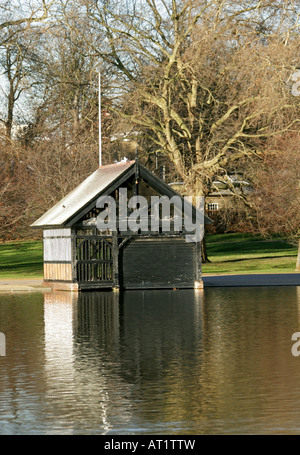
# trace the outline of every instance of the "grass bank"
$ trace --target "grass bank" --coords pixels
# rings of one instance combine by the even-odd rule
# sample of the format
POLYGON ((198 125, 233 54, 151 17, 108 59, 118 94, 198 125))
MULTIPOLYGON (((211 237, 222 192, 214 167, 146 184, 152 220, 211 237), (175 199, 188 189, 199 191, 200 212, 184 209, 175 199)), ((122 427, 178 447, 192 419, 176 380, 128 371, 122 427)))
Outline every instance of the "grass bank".
POLYGON ((0 279, 4 279, 43 278, 43 252, 42 241, 24 241, 22 242, 11 242, 0 244, 0 279))
POLYGON ((267 240, 258 235, 244 234, 223 234, 215 235, 207 235, 207 244, 208 256, 211 262, 203 265, 203 274, 222 274, 255 273, 291 273, 295 272, 295 268, 297 255, 297 247, 288 243, 287 239, 275 237, 267 240))
MULTIPOLYGON (((254 236, 249 234, 223 234, 217 235, 207 235, 207 243, 208 255, 211 262, 203 265, 203 274, 229 274, 252 273, 275 273, 294 272, 295 268, 297 253, 297 248, 289 244, 285 239, 275 238, 268 240, 262 239, 259 235, 254 236)), ((23 242, 11 242, 0 244, 0 279, 16 279, 37 278, 41 279, 43 275, 43 264, 42 241, 25 241, 23 242)))

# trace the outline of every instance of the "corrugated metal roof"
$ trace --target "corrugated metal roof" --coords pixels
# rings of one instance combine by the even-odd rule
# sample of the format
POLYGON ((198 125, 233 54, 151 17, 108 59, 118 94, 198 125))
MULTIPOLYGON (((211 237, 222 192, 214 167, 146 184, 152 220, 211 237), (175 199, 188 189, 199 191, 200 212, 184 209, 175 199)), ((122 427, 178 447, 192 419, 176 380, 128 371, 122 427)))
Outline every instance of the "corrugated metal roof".
POLYGON ((32 227, 57 226, 63 225, 94 198, 102 192, 106 187, 112 183, 124 173, 132 166, 134 165, 134 161, 127 161, 109 165, 101 166, 78 186, 31 225, 32 227))

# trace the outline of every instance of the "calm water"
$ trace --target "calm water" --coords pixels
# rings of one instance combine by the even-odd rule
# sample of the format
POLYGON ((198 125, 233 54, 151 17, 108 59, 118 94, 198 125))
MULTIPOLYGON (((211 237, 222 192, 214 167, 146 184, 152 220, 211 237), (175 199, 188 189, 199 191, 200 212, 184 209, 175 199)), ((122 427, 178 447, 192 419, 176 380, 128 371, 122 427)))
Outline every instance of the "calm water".
POLYGON ((0 295, 0 331, 6 335, 6 356, 0 356, 0 434, 104 434, 108 435, 141 434, 163 435, 238 434, 300 434, 300 358, 291 354, 292 334, 300 330, 300 287, 258 287, 254 288, 208 288, 198 294, 193 291, 130 291, 116 295, 112 293, 83 293, 76 297, 67 292, 61 293, 0 295))

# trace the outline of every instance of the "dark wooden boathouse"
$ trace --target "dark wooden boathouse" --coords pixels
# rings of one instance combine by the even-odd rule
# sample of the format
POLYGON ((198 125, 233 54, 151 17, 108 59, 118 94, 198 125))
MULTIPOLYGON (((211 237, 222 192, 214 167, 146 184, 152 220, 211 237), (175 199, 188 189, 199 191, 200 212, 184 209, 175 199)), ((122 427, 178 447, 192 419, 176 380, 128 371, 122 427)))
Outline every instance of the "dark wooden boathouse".
MULTIPOLYGON (((159 220, 160 226, 155 232, 139 230, 119 230, 119 223, 116 230, 99 231, 96 223, 97 217, 102 209, 98 207, 97 202, 101 196, 111 196, 119 208, 119 189, 126 189, 127 196, 142 195, 150 202, 152 196, 181 197, 171 188, 136 160, 101 166, 70 193, 32 224, 32 227, 43 229, 44 275, 44 285, 57 289, 72 290, 105 289, 159 289, 202 288, 201 269, 201 242, 187 242, 184 227, 178 231, 174 224, 174 212, 170 214, 170 228, 168 232, 161 229, 162 218, 159 220)), ((117 210, 118 221, 120 215, 117 210)))

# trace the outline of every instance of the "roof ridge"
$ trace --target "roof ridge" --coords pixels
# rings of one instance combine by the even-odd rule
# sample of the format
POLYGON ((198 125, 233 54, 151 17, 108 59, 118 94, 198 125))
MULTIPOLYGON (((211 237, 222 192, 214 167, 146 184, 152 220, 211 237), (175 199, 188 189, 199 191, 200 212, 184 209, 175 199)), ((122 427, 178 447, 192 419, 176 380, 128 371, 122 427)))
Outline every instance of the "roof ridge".
POLYGON ((129 160, 127 161, 122 161, 114 163, 112 163, 104 165, 98 166, 98 169, 101 169, 107 167, 113 166, 126 165, 130 165, 134 163, 136 161, 134 160, 129 160))

